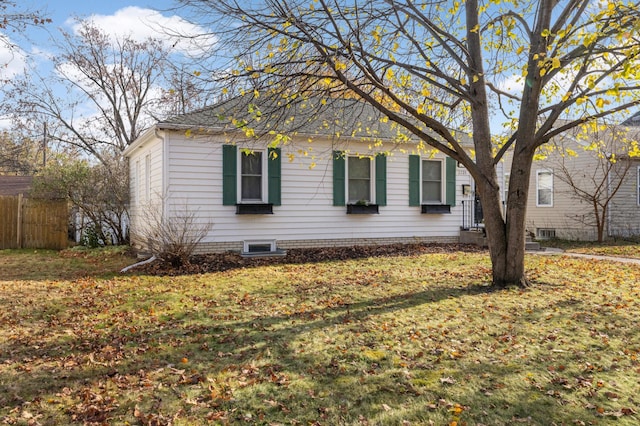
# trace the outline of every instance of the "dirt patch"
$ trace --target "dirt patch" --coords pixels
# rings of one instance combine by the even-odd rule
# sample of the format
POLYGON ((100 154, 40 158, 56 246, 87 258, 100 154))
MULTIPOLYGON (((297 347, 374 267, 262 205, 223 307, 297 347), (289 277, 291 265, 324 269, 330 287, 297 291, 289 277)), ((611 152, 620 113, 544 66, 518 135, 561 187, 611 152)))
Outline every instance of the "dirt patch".
POLYGON ((156 261, 131 269, 128 273, 137 274, 160 275, 183 275, 216 272, 234 269, 266 265, 311 263, 329 261, 355 259, 371 257, 408 256, 415 256, 430 253, 442 253, 462 251, 467 252, 481 252, 487 250, 474 245, 425 243, 426 244, 402 244, 380 245, 294 249, 287 250, 286 256, 253 258, 242 258, 239 253, 231 252, 191 256, 190 262, 179 267, 175 267, 165 262, 156 261))

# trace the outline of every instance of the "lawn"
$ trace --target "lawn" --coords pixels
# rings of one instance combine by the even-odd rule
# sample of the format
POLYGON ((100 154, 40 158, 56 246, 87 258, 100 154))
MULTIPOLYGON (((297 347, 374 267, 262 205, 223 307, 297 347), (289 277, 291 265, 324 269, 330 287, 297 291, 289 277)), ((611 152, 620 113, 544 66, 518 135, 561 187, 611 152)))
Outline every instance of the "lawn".
POLYGON ((541 244, 546 247, 555 247, 560 248, 569 253, 575 253, 597 255, 621 257, 632 258, 636 258, 640 259, 640 244, 636 241, 630 241, 618 239, 613 239, 601 243, 559 240, 541 241, 541 244))
POLYGON ((640 270, 638 266, 557 256, 529 256, 527 266, 534 285, 526 290, 489 291, 490 264, 486 253, 453 252, 302 264, 263 266, 188 276, 160 277, 115 273, 132 260, 119 251, 88 252, 0 251, 0 424, 131 424, 154 425, 247 424, 353 425, 510 425, 514 424, 631 425, 640 424, 640 335, 636 324, 640 315, 640 270))

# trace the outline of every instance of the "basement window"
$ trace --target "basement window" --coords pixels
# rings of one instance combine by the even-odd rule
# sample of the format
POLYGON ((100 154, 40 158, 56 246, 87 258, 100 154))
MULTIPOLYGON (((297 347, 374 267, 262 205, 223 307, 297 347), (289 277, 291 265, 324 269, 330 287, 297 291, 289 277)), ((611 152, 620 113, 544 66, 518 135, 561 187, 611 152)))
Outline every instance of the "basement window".
POLYGON ((278 249, 276 246, 276 240, 247 240, 243 242, 243 250, 240 256, 247 257, 253 257, 282 256, 286 255, 286 251, 278 249))
POLYGON ((556 238, 556 234, 555 229, 545 228, 539 228, 537 229, 536 230, 536 237, 541 240, 547 240, 556 238))

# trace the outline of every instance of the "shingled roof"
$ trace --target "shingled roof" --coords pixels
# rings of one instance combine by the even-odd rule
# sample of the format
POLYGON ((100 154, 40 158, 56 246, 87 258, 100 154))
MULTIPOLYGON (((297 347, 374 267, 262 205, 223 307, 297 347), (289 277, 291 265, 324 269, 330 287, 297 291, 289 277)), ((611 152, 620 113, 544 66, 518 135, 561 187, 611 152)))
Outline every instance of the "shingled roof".
POLYGON ((31 188, 33 177, 29 176, 12 176, 0 175, 0 196, 13 196, 28 193, 31 188))
POLYGON ((250 128, 258 135, 272 132, 316 136, 332 136, 337 135, 362 139, 377 139, 392 140, 397 138, 399 133, 398 126, 387 120, 383 114, 368 104, 354 99, 331 98, 327 99, 315 98, 290 101, 282 98, 256 98, 252 96, 242 96, 193 112, 173 117, 157 124, 159 128, 174 129, 201 129, 225 131, 225 132, 236 131, 240 128, 250 128))

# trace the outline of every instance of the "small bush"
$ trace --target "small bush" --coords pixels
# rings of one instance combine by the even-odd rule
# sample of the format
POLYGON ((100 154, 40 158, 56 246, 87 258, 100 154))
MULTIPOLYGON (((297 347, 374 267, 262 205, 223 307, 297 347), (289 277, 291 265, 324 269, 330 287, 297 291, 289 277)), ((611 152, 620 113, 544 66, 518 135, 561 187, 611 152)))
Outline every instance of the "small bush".
POLYGON ((178 209, 173 209, 171 217, 164 217, 162 207, 159 203, 146 205, 142 212, 142 217, 145 228, 139 234, 147 249, 157 258, 170 264, 174 267, 179 267, 188 263, 197 246, 208 233, 213 225, 209 222, 202 223, 198 219, 197 212, 185 205, 178 209))

